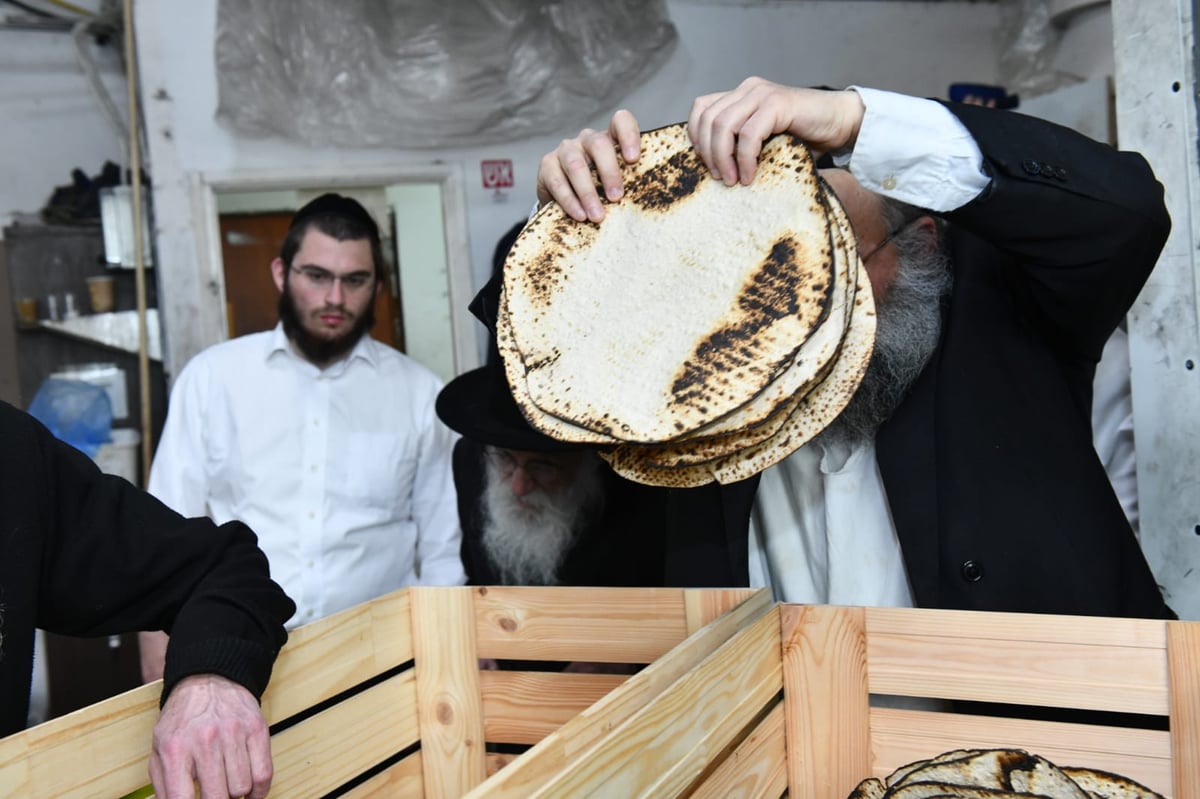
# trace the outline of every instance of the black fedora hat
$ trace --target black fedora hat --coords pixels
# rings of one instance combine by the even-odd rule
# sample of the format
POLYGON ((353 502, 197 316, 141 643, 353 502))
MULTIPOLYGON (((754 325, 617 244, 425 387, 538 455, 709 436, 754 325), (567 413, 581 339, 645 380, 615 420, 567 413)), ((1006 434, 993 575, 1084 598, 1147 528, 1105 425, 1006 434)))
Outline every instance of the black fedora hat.
POLYGON ((445 424, 465 437, 484 444, 514 450, 534 452, 555 452, 579 449, 580 445, 556 440, 533 428, 525 419, 513 398, 500 364, 494 361, 487 365, 469 371, 452 379, 439 393, 435 406, 437 414, 445 424))

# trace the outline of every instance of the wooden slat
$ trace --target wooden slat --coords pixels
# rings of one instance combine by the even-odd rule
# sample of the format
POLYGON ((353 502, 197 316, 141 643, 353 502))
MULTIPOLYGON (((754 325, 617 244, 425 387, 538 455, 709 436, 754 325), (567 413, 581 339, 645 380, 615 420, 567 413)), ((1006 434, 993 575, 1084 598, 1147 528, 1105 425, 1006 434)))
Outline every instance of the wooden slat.
POLYGON ((754 593, 756 589, 684 589, 684 600, 687 635, 692 634, 736 606, 754 593))
POLYGON ((1056 644, 1082 644, 1157 649, 1165 647, 1163 622, 1155 620, 1116 618, 909 608, 888 608, 872 607, 866 609, 866 625, 868 636, 898 631, 911 635, 935 638, 944 636, 978 639, 982 642, 1040 642, 1056 644))
POLYGON ((844 799, 868 773, 870 768, 870 731, 868 726, 867 649, 863 608, 785 605, 781 609, 781 635, 784 672, 789 795, 811 799, 844 799))
POLYGON ((407 590, 402 590, 340 612, 293 630, 273 669, 271 682, 263 698, 263 711, 269 723, 278 722, 400 664, 412 659, 410 604, 407 590))
POLYGON ((1148 620, 935 610, 869 608, 866 618, 871 693, 1010 703, 1162 715, 1168 713, 1166 662, 1162 655, 1165 642, 1163 622, 1148 620))
POLYGON ((475 613, 471 588, 431 588, 410 588, 413 638, 425 792, 428 799, 445 799, 461 796, 486 778, 486 769, 478 661, 475 643, 475 613))
POLYGON ((604 795, 626 797, 672 797, 688 787, 782 689, 782 673, 779 658, 779 613, 773 609, 733 637, 572 763, 571 768, 560 771, 531 797, 583 797, 603 788, 604 795))
POLYGON ((0 740, 0 797, 51 796, 64 799, 81 799, 99 796, 120 796, 140 788, 148 783, 147 763, 153 727, 157 721, 160 684, 156 682, 119 695, 0 740))
POLYGON ((413 670, 407 670, 273 736, 272 747, 275 775, 272 785, 272 795, 291 797, 320 797, 418 741, 420 732, 417 722, 417 692, 413 670))
POLYGON ((900 766, 957 748, 1019 748, 1036 753, 1061 766, 1084 767, 1114 772, 1138 781, 1166 796, 1171 796, 1171 743, 1169 733, 1162 731, 972 715, 872 707, 870 717, 874 776, 884 777, 900 766))
POLYGON ((486 757, 487 765, 487 772, 490 777, 515 760, 520 755, 505 753, 499 753, 489 752, 486 757))
POLYGON ((1170 682, 1170 715, 1175 799, 1200 799, 1200 622, 1167 622, 1167 636, 1170 682))
POLYGON ((481 671, 479 675, 483 706, 485 740, 490 743, 535 744, 629 679, 629 675, 609 674, 581 674, 554 672, 481 671))
POLYGON ((779 701, 748 737, 689 795, 689 799, 778 799, 787 788, 786 757, 784 725, 785 712, 783 703, 779 701))
MULTIPOLYGON (((872 693, 1124 712, 1164 715, 1168 714, 1166 664, 1162 649, 1031 641, 995 640, 878 633, 868 636, 869 688, 872 693)), ((975 623, 985 627, 984 619, 975 623)))
POLYGON ((573 587, 531 588, 482 587, 475 589, 479 657, 498 659, 650 663, 686 637, 687 631, 682 589, 577 588, 573 587))
POLYGON ((772 603, 767 592, 757 592, 730 612, 714 621, 631 678, 618 690, 614 691, 564 725, 470 794, 473 799, 525 799, 531 795, 558 771, 574 761, 610 731, 648 704, 665 689, 714 652, 740 630, 768 611, 772 603))
POLYGON ((341 799, 424 799, 421 755, 420 751, 416 751, 386 770, 340 795, 341 799))

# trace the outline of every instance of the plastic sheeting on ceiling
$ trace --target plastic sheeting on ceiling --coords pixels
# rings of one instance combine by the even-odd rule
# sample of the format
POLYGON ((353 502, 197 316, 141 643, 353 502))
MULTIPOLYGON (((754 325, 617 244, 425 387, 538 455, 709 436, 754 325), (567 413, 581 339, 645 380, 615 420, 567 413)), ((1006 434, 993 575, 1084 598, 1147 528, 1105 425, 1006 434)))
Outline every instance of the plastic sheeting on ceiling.
POLYGON ((600 4, 584 0, 338 0, 218 0, 216 48, 218 118, 238 132, 259 136, 279 136, 315 145, 421 148, 481 145, 581 127, 653 74, 670 54, 677 37, 663 0, 609 0, 600 4))

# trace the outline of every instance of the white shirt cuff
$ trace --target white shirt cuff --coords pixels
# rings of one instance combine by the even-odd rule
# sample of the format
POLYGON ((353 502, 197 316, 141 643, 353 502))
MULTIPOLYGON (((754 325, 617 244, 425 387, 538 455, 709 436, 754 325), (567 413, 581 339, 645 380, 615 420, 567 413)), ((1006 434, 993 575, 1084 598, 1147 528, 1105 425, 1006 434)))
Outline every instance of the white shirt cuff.
POLYGON ((866 109, 854 149, 835 158, 838 166, 846 166, 863 187, 888 197, 936 212, 952 211, 970 202, 988 186, 990 179, 982 170, 983 157, 976 142, 959 120, 938 102, 889 92, 852 86, 859 93, 866 109))

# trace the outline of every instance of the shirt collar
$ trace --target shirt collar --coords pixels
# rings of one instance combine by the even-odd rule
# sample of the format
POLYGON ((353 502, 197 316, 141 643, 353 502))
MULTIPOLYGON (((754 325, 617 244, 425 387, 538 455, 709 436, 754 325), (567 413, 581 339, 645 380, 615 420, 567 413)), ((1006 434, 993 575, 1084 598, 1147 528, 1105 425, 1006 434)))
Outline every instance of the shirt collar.
MULTIPOLYGON (((339 374, 346 369, 351 362, 360 359, 364 361, 373 368, 378 368, 378 357, 374 341, 368 332, 361 337, 347 356, 332 363, 321 371, 339 374)), ((292 347, 290 341, 283 330, 282 322, 278 322, 272 331, 269 339, 266 356, 268 360, 280 353, 284 356, 296 359, 317 368, 292 347)))

